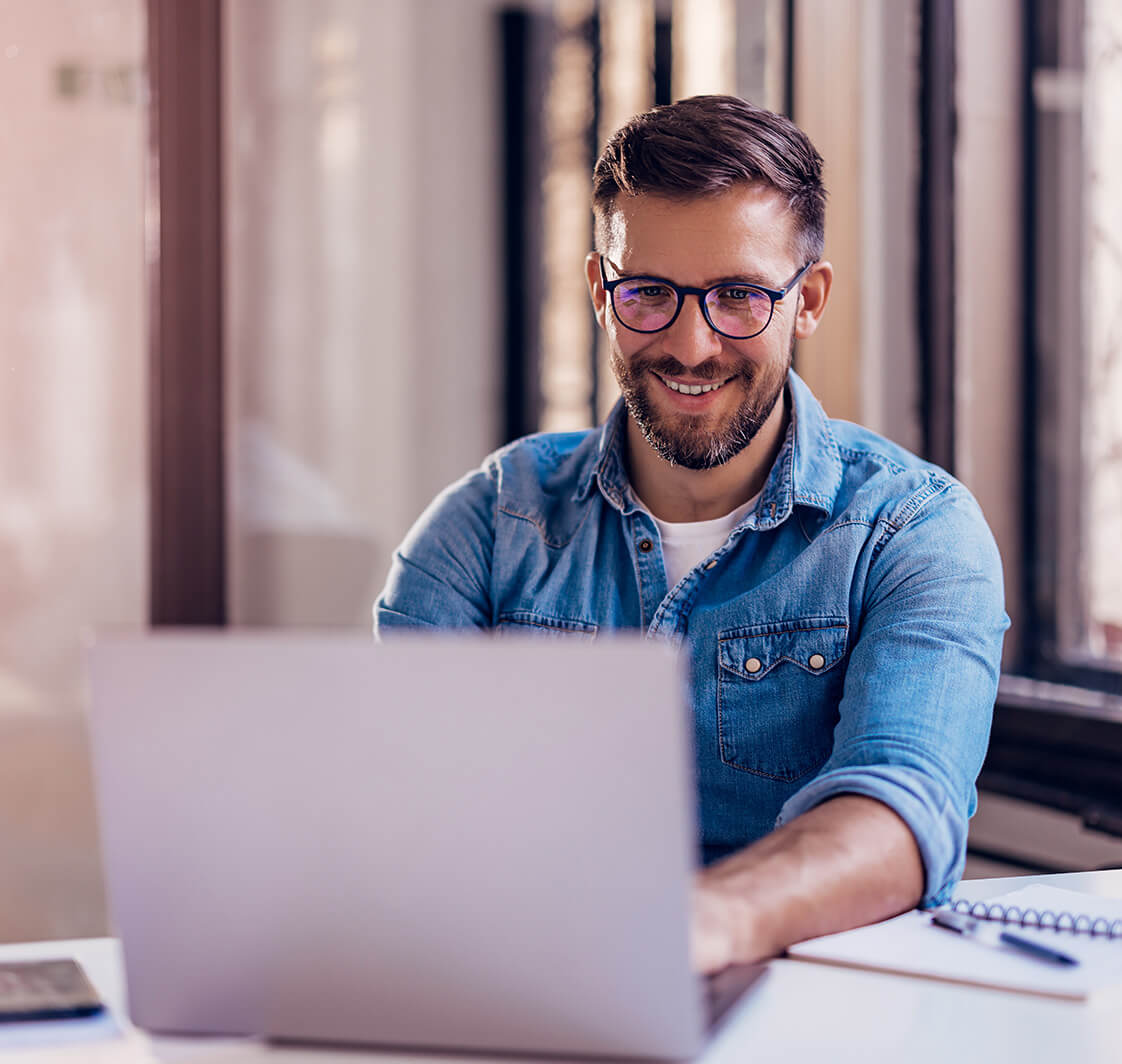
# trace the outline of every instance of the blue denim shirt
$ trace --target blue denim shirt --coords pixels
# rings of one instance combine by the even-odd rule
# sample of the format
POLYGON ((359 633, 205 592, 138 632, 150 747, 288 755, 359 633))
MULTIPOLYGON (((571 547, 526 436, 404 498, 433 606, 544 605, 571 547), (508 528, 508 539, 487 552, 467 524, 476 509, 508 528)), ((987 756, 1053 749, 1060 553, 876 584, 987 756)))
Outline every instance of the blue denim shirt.
POLYGON ((860 426, 829 419, 804 382, 789 374, 790 427, 758 502, 720 547, 672 587, 668 587, 655 523, 629 490, 624 449, 626 413, 621 403, 597 430, 529 436, 501 449, 430 504, 396 552, 386 586, 373 609, 378 637, 395 627, 476 627, 590 638, 599 631, 636 628, 684 647, 691 669, 703 857, 707 862, 736 850, 833 795, 853 793, 876 798, 898 812, 917 840, 926 870, 925 905, 944 901, 962 873, 968 820, 976 805, 975 781, 986 752, 1005 627, 1000 557, 980 509, 966 489, 948 474, 860 426))

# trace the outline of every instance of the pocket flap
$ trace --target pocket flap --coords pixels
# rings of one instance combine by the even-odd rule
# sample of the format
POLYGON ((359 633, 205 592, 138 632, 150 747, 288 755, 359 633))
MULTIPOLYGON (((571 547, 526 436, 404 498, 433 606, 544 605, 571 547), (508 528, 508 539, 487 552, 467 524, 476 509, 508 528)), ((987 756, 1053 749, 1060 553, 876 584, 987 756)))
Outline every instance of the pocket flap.
POLYGON ((729 630, 719 634, 719 660, 721 668, 743 679, 760 680, 780 663, 789 662, 812 674, 827 672, 845 656, 847 641, 848 621, 838 618, 808 618, 729 630))

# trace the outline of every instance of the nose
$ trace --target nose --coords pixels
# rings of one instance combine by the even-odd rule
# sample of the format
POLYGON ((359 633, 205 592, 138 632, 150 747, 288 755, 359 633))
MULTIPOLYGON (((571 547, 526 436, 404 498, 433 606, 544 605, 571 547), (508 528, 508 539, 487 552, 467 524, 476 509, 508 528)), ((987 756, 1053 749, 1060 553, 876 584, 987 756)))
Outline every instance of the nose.
POLYGON ((664 350, 686 366, 695 366, 721 354, 722 338, 711 327, 706 319, 698 296, 691 294, 686 296, 677 318, 665 333, 664 350))

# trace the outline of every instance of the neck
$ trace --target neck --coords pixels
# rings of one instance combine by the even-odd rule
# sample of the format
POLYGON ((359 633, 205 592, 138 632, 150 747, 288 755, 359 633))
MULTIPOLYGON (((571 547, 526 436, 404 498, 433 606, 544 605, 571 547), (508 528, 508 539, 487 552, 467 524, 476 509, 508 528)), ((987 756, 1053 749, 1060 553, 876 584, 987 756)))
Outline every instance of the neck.
POLYGON ((629 475, 634 489, 659 520, 676 523, 710 520, 726 515, 751 499, 762 490, 784 439, 789 419, 787 394, 785 390, 765 423, 747 447, 723 465, 704 470, 693 470, 671 464, 656 453, 632 419, 628 417, 627 434, 629 475))

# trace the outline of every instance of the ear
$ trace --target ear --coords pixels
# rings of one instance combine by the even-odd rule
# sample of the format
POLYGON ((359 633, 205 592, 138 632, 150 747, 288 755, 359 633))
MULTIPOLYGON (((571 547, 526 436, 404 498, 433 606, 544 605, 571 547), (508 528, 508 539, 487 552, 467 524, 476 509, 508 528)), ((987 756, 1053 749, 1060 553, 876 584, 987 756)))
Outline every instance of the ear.
POLYGON ((832 264, 827 261, 819 261, 808 272, 802 280, 795 324, 795 336, 799 339, 805 339, 814 334, 824 311, 832 284, 833 274, 832 264))
POLYGON ((596 318, 601 328, 606 329, 605 313, 607 304, 607 295, 603 287, 600 268, 600 254, 592 250, 585 258, 586 278, 596 318))

